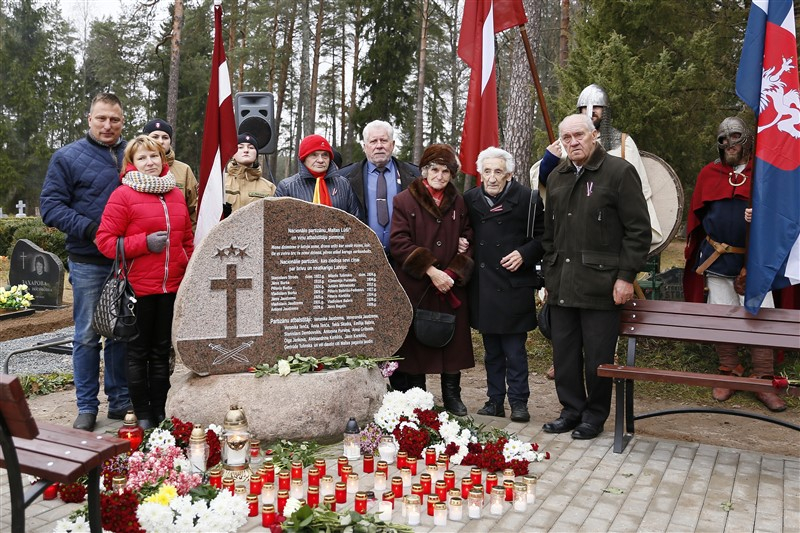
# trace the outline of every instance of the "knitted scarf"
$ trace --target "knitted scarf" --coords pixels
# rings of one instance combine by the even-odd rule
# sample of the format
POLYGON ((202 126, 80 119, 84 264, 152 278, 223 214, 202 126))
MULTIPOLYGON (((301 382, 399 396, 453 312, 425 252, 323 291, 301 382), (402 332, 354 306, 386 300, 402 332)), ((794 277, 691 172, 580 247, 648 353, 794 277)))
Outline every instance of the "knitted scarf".
POLYGON ((134 170, 126 173, 122 179, 122 183, 139 192, 157 194, 164 194, 175 188, 176 184, 175 179, 171 171, 164 176, 153 176, 134 170))

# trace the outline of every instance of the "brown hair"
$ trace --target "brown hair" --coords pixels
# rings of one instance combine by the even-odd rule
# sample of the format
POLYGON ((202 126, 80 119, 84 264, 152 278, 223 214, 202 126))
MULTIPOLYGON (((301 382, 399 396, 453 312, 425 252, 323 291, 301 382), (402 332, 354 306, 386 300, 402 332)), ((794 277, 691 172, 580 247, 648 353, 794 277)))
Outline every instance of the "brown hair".
POLYGON ((124 110, 123 105, 121 101, 115 94, 111 93, 99 93, 92 99, 89 112, 91 113, 94 107, 97 102, 101 102, 106 103, 112 105, 118 105, 122 111, 124 110))
POLYGON ((161 145, 153 139, 145 135, 140 135, 128 142, 124 152, 124 156, 122 168, 126 169, 129 164, 133 164, 133 160, 135 153, 142 149, 154 151, 159 153, 162 163, 167 165, 167 161, 165 153, 161 145))

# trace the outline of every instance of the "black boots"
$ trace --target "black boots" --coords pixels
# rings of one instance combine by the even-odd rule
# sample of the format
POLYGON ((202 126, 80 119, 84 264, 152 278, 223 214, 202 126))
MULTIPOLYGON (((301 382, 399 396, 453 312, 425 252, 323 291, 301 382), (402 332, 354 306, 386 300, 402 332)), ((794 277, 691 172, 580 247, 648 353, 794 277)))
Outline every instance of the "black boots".
POLYGON ((426 390, 426 378, 425 374, 411 374, 400 371, 395 371, 389 378, 391 388, 396 391, 405 392, 416 386, 424 391, 426 390))
POLYGON ((444 406, 447 411, 456 416, 467 416, 467 409, 461 399, 460 394, 461 390, 460 385, 460 372, 455 374, 441 373, 441 385, 443 401, 444 406))

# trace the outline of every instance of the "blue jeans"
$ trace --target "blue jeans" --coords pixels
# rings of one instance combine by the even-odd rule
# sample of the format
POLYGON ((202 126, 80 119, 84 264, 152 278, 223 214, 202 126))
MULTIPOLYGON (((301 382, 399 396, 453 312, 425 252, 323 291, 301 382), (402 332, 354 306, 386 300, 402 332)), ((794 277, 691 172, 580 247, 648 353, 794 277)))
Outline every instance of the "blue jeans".
MULTIPOLYGON (((91 326, 93 313, 111 266, 77 263, 69 260, 69 280, 73 289, 73 318, 75 325, 75 334, 73 344, 73 368, 78 410, 79 414, 97 414, 99 405, 99 377, 101 344, 99 335, 95 333, 91 326)), ((131 404, 128 393, 126 375, 126 344, 106 339, 104 352, 104 390, 109 402, 108 411, 121 411, 130 408, 131 404)))

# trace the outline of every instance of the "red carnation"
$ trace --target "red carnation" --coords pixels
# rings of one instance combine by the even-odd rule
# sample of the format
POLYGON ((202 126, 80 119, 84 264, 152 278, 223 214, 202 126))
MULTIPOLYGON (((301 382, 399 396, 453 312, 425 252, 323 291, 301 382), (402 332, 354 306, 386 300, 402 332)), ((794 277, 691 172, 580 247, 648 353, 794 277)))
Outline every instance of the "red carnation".
POLYGON ((74 482, 69 484, 62 484, 59 488, 59 495, 62 500, 67 503, 80 503, 84 501, 87 491, 86 487, 80 482, 74 482))
POLYGON ((141 527, 136 516, 136 511, 139 504, 137 496, 127 489, 121 493, 123 494, 113 493, 101 494, 101 523, 104 530, 112 531, 116 533, 145 533, 141 527))
POLYGON ((773 387, 777 389, 783 389, 788 387, 789 386, 789 382, 788 378, 784 377, 774 377, 772 383, 773 387))

